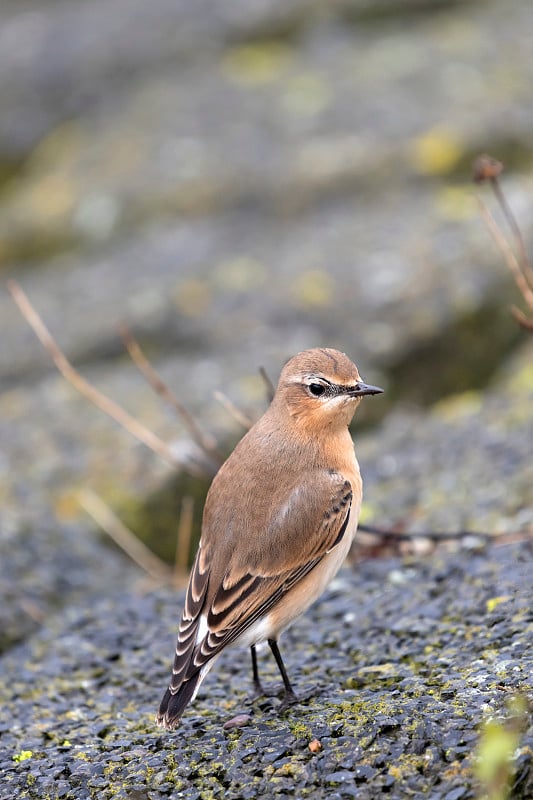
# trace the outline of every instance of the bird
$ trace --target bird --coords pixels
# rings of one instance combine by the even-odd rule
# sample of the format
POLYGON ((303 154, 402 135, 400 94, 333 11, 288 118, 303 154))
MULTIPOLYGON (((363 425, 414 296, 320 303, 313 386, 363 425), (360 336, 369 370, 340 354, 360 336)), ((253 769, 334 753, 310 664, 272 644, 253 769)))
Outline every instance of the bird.
POLYGON ((199 687, 223 650, 237 644, 250 647, 255 694, 264 693, 257 666, 256 647, 268 642, 283 681, 284 695, 279 708, 281 712, 299 699, 289 679, 278 644, 280 634, 320 596, 345 559, 356 531, 362 498, 362 479, 348 427, 363 396, 382 393, 381 388, 363 383, 357 368, 347 355, 331 348, 314 348, 298 353, 283 366, 273 399, 264 414, 246 433, 214 477, 204 504, 201 535, 190 577, 178 635, 171 678, 156 715, 156 724, 170 730, 176 728, 188 704, 196 697, 199 687))

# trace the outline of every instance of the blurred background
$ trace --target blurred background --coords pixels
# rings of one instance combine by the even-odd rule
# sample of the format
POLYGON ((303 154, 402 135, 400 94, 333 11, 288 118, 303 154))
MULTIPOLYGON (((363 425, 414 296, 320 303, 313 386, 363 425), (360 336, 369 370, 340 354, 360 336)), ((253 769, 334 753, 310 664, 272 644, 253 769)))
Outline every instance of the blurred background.
MULTIPOLYGON (((383 415, 405 409, 399 428, 418 424, 430 406, 449 397, 489 389, 528 343, 507 310, 519 295, 479 216, 476 192, 494 206, 488 189, 471 185, 471 163, 483 151, 505 162, 504 187, 528 242, 533 232, 533 7, 529 0, 327 0, 195 0, 3 0, 0 10, 0 276, 17 278, 69 357, 86 376, 167 440, 179 440, 182 454, 189 446, 182 422, 169 415, 126 356, 116 326, 124 319, 179 398, 228 449, 243 431, 212 395, 220 389, 246 413, 256 417, 265 405, 265 387, 257 372, 262 365, 275 382, 284 361, 298 350, 325 344, 353 356, 366 380, 386 387, 384 399, 366 402, 359 429, 378 425, 383 415)), ((26 576, 25 558, 35 565, 54 558, 36 550, 35 536, 20 550, 22 531, 36 524, 59 537, 87 527, 76 492, 89 486, 141 533, 152 526, 158 539, 176 526, 180 493, 198 494, 197 515, 205 486, 168 487, 169 469, 99 413, 59 377, 2 284, 0 294, 0 492, 4 544, 13 559, 15 538, 19 554, 11 573, 26 576)))

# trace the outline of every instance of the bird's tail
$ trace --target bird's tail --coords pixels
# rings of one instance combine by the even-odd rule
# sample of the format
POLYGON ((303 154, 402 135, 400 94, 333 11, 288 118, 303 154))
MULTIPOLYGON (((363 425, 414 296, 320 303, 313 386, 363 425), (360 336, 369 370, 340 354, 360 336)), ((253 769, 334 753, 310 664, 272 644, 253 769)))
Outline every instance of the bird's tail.
POLYGON ((171 730, 176 728, 185 709, 189 703, 194 697, 203 678, 202 670, 199 670, 190 677, 182 682, 177 691, 173 693, 168 687, 159 707, 155 722, 161 727, 171 730))

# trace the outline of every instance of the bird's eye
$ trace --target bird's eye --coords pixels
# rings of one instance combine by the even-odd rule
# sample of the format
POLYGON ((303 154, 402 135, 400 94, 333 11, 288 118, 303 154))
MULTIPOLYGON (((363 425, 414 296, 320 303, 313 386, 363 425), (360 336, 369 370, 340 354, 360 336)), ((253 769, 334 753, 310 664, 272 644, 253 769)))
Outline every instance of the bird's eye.
POLYGON ((322 395, 325 391, 325 387, 321 384, 317 383, 312 383, 310 384, 309 385, 309 390, 312 395, 316 397, 318 397, 322 395))

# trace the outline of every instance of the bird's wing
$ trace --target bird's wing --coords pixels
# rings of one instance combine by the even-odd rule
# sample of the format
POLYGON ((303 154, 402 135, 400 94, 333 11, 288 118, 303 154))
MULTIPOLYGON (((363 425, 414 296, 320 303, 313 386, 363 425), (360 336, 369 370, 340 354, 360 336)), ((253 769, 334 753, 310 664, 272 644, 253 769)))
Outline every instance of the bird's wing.
POLYGON ((205 558, 205 554, 200 543, 191 572, 183 613, 180 621, 171 680, 169 688, 171 692, 176 692, 185 679, 197 642, 197 636, 201 613, 204 606, 209 583, 209 565, 205 558))
MULTIPOLYGON (((195 647, 188 649, 188 666, 183 665, 182 677, 186 679, 194 674, 224 647, 238 639, 253 624, 270 610, 329 553, 342 541, 348 526, 353 496, 351 484, 336 472, 319 472, 315 479, 293 487, 283 502, 276 503, 277 511, 267 523, 268 536, 261 536, 262 547, 247 548, 245 554, 237 547, 233 552, 221 583, 208 608, 203 608, 207 624, 205 634, 195 647)), ((198 558, 193 572, 187 598, 191 613, 196 607, 206 579, 202 567, 202 558, 198 558)), ((209 571, 209 564, 203 564, 204 570, 209 571)), ((248 536, 256 536, 255 531, 251 531, 248 536)), ((193 641, 191 632, 189 643, 193 641)))

